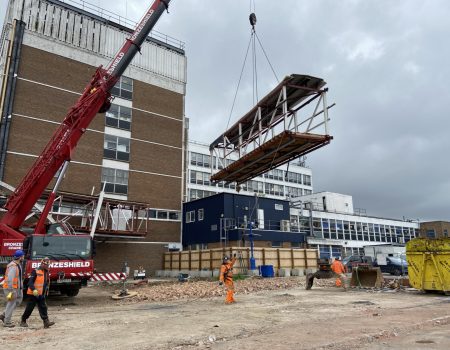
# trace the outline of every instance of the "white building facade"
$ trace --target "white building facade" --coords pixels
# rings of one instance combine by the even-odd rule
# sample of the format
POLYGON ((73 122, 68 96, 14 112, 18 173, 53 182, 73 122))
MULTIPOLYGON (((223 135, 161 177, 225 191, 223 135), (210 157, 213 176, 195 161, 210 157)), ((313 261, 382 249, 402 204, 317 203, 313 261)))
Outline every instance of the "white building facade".
MULTIPOLYGON (((261 197, 265 197, 277 199, 283 199, 297 197, 311 194, 313 190, 312 179, 312 170, 306 167, 298 161, 295 161, 272 170, 241 185, 240 194, 247 195, 252 195, 256 194, 261 197)), ((216 172, 222 168, 222 163, 214 155, 212 158, 209 150, 209 145, 194 141, 189 141, 188 148, 187 164, 186 187, 186 201, 189 201, 206 197, 220 192, 237 193, 235 183, 226 184, 222 183, 215 184, 211 184, 210 179, 212 172, 216 172)))
POLYGON ((299 197, 292 201, 293 205, 290 210, 291 218, 291 231, 298 231, 306 234, 308 246, 317 248, 321 257, 331 257, 355 255, 364 255, 364 246, 394 243, 403 244, 414 238, 419 236, 419 225, 418 221, 392 219, 367 216, 361 210, 354 212, 353 207, 353 201, 351 196, 328 192, 321 192, 299 197))

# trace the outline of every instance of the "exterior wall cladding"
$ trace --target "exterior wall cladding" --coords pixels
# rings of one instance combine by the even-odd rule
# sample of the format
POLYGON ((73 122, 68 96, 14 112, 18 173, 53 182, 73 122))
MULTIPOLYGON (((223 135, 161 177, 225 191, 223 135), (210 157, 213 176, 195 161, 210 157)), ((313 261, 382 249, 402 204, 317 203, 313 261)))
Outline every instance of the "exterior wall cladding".
MULTIPOLYGON (((160 70, 148 68, 141 58, 124 72, 124 76, 132 79, 133 91, 132 100, 123 102, 132 108, 131 128, 129 132, 129 159, 121 169, 127 169, 129 174, 127 196, 118 196, 127 201, 146 203, 152 208, 180 211, 180 218, 183 186, 183 147, 185 76, 186 59, 183 50, 171 50, 170 46, 158 45, 148 42, 143 45, 143 55, 153 50, 160 66, 176 65, 181 79, 162 74, 160 70)), ((83 49, 42 30, 27 25, 22 46, 7 151, 3 182, 16 186, 30 168, 90 79, 97 66, 107 64, 111 56, 83 49)), ((132 270, 141 266, 152 272, 162 267, 163 254, 168 243, 180 243, 181 221, 150 220, 150 232, 144 240, 136 241, 97 242, 95 262, 98 271, 119 271, 122 267, 126 260, 132 270)), ((97 194, 101 187, 105 135, 105 114, 98 114, 80 141, 73 155, 72 161, 59 190, 75 194, 90 195, 94 187, 97 194)), ((108 45, 116 47, 113 52, 123 44, 124 39, 129 33, 110 23, 101 23, 103 35, 108 29, 113 34, 100 40, 99 50, 104 50, 108 45)), ((47 10, 51 7, 54 15, 64 12, 69 18, 74 10, 59 2, 49 0, 47 10)), ((10 16, 5 23, 11 27, 14 9, 20 8, 20 0, 10 0, 10 16)), ((98 27, 97 18, 81 11, 75 15, 75 21, 79 16, 94 23, 98 27)), ((118 136, 124 131, 117 129, 118 136)))
POLYGON ((274 241, 284 242, 283 247, 290 247, 294 244, 298 245, 305 242, 305 234, 298 232, 291 232, 283 231, 280 225, 283 220, 289 221, 289 201, 280 199, 263 198, 227 193, 221 193, 185 203, 183 207, 183 246, 187 248, 200 244, 207 244, 208 248, 220 247, 224 242, 230 245, 249 246, 249 230, 245 228, 249 221, 253 221, 254 247, 266 247, 274 241), (257 213, 264 212, 264 218, 257 213))

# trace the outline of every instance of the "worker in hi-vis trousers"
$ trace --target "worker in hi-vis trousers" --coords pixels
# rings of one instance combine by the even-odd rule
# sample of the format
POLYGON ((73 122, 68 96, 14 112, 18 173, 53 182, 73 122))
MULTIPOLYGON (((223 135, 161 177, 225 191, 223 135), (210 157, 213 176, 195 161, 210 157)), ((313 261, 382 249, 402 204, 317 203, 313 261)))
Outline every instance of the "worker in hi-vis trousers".
POLYGON ((223 262, 221 266, 219 280, 219 285, 225 284, 227 291, 225 303, 230 304, 235 302, 234 296, 233 270, 233 266, 236 260, 236 253, 231 260, 226 255, 223 259, 223 262))
POLYGON ((336 283, 337 286, 342 286, 346 292, 347 288, 347 278, 345 274, 347 270, 346 269, 346 268, 341 261, 339 257, 336 257, 332 264, 331 265, 331 270, 335 273, 336 277, 340 280, 341 284, 336 283))

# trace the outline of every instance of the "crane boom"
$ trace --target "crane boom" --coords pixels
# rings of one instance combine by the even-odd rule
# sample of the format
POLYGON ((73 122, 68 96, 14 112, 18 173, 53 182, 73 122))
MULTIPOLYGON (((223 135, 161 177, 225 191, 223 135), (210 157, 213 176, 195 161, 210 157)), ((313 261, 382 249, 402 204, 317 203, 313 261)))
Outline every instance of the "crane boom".
MULTIPOLYGON (((137 26, 131 37, 126 40, 122 47, 106 68, 98 67, 90 82, 85 88, 83 93, 74 106, 70 108, 64 120, 54 134, 34 164, 5 204, 7 211, 0 221, 0 233, 4 233, 5 237, 18 238, 24 237, 18 230, 31 210, 64 162, 70 161, 72 153, 91 122, 98 112, 104 112, 109 108, 111 99, 110 91, 128 66, 162 14, 168 7, 170 0, 155 0, 137 26)), ((45 217, 49 213, 42 213, 45 217)))

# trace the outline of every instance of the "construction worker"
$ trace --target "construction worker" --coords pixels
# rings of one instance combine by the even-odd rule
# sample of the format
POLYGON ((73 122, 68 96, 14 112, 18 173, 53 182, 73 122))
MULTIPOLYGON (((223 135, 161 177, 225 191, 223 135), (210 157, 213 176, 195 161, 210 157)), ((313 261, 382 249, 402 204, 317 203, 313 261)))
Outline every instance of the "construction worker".
POLYGON ((3 290, 7 301, 6 306, 4 313, 0 314, 0 318, 4 323, 4 327, 13 327, 15 326, 11 321, 12 314, 16 307, 22 302, 23 298, 23 275, 22 264, 24 257, 24 252, 21 250, 16 250, 12 260, 7 266, 5 274, 5 279, 3 285, 3 290))
POLYGON ((336 274, 339 279, 340 279, 342 287, 345 289, 343 290, 347 290, 347 286, 346 282, 347 278, 345 274, 346 272, 346 268, 342 263, 340 260, 340 257, 336 257, 333 262, 331 266, 332 271, 336 274))
POLYGON ((236 260, 236 254, 234 254, 232 259, 230 260, 228 256, 223 257, 223 262, 221 266, 219 280, 219 285, 225 284, 227 291, 225 303, 230 304, 235 302, 234 296, 233 270, 233 266, 236 260))
POLYGON ((41 260, 40 266, 36 269, 32 271, 28 284, 28 288, 27 293, 30 297, 22 317, 20 325, 22 327, 28 327, 27 320, 32 313, 36 305, 38 306, 40 316, 44 324, 44 328, 48 328, 56 323, 49 321, 46 302, 46 297, 48 294, 50 282, 48 269, 50 264, 50 258, 46 257, 41 260))

